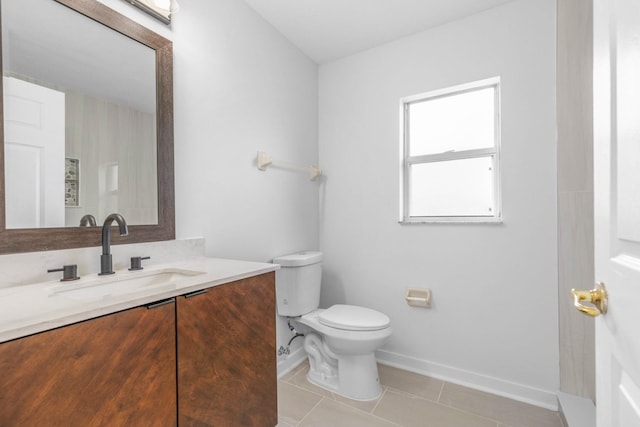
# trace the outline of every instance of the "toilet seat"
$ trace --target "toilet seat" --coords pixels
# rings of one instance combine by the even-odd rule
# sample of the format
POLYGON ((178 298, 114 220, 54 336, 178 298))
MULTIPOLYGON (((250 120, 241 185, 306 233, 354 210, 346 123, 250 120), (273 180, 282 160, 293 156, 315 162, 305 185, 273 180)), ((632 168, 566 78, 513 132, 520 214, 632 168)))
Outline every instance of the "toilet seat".
POLYGON ((390 321, 389 317, 382 313, 365 307, 337 304, 319 313, 318 317, 318 321, 322 324, 328 327, 344 330, 355 331, 375 331, 384 329, 390 326, 390 321))

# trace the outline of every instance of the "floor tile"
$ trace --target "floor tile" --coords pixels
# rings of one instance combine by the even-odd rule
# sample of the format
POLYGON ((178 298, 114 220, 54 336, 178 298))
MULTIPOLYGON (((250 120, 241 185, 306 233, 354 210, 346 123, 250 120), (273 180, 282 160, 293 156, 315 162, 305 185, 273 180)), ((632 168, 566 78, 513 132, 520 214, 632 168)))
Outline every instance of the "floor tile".
MULTIPOLYGON (((336 401, 340 402, 355 408, 364 412, 371 413, 378 403, 382 396, 378 399, 367 401, 359 401, 347 398, 334 394, 333 396, 336 401)), ((384 394, 384 387, 383 392, 384 394)))
POLYGON ((306 378, 309 367, 306 361, 278 381, 279 427, 411 427, 562 427, 560 417, 556 412, 475 390, 383 365, 378 366, 383 389, 383 396, 377 400, 365 402, 356 401, 342 397, 309 383, 306 378))
POLYGON ((305 365, 308 367, 308 365, 305 361, 294 368, 280 379, 281 381, 290 382, 290 381, 300 370, 304 369, 305 365))
POLYGON ((309 371, 309 367, 307 363, 306 365, 300 365, 303 367, 301 369, 297 370, 296 374, 289 379, 289 383, 293 384, 299 387, 317 394, 331 398, 333 398, 332 392, 322 388, 310 383, 307 379, 307 375, 309 371))
POLYGON ((393 423, 365 413, 336 401, 325 398, 305 417, 299 425, 301 427, 397 427, 398 425, 393 423))
POLYGON ((277 393, 279 422, 291 424, 295 426, 310 411, 321 401, 322 397, 317 394, 307 391, 283 381, 278 381, 278 389, 277 393))
POLYGON ((480 391, 448 383, 444 384, 439 403, 495 420, 500 423, 510 427, 563 427, 557 412, 480 391))
POLYGON ((388 387, 418 396, 433 401, 437 401, 443 385, 443 381, 384 365, 379 364, 378 368, 381 385, 388 387))
POLYGON ((431 401, 403 393, 399 393, 392 390, 387 390, 380 402, 374 411, 373 414, 396 423, 404 427, 493 427, 497 427, 497 422, 479 417, 453 408, 443 406, 431 401))

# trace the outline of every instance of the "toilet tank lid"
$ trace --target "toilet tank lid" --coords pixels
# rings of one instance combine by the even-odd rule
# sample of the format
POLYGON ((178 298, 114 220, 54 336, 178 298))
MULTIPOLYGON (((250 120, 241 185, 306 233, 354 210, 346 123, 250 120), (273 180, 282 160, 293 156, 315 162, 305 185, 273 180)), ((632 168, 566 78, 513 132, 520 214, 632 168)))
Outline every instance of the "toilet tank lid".
POLYGON ((390 318, 385 314, 369 308, 357 306, 336 304, 321 312, 318 319, 321 324, 338 329, 357 331, 372 331, 384 329, 390 326, 390 318))
POLYGON ((305 251, 292 254, 286 255, 274 258, 272 262, 275 264, 279 264, 283 267, 295 267, 308 265, 315 264, 321 262, 323 258, 323 253, 316 251, 305 251))

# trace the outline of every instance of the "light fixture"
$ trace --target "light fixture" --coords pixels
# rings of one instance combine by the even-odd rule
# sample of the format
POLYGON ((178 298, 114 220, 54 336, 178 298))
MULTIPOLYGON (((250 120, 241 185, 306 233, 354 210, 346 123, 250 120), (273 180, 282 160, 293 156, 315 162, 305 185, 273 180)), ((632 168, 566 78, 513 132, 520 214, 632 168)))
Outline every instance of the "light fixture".
POLYGON ((160 8, 164 10, 170 10, 170 5, 171 1, 169 0, 152 0, 151 2, 153 6, 160 8))
POLYGON ((171 18, 172 15, 179 11, 180 7, 177 0, 124 0, 135 6, 166 24, 170 24, 171 18))
POLYGON ((165 11, 167 11, 172 14, 177 12, 180 8, 179 4, 177 0, 151 0, 152 5, 156 7, 165 11))

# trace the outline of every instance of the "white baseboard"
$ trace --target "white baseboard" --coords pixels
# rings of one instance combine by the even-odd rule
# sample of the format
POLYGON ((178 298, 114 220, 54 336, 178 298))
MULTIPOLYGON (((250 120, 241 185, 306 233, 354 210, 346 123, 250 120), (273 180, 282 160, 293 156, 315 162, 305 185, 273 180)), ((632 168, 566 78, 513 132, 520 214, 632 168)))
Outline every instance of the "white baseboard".
POLYGON ((596 410, 593 402, 589 399, 561 392, 557 393, 561 416, 566 427, 596 427, 596 410))
POLYGON ((461 369, 382 350, 378 350, 375 357, 379 363, 464 386, 537 406, 556 411, 558 410, 558 402, 556 392, 539 389, 479 374, 461 369))
POLYGON ((277 375, 279 379, 288 373, 292 371, 303 362, 307 357, 306 353, 303 347, 300 347, 288 355, 284 358, 279 358, 277 365, 277 375))

